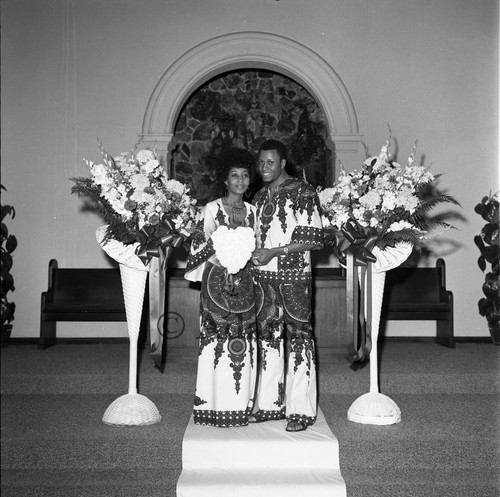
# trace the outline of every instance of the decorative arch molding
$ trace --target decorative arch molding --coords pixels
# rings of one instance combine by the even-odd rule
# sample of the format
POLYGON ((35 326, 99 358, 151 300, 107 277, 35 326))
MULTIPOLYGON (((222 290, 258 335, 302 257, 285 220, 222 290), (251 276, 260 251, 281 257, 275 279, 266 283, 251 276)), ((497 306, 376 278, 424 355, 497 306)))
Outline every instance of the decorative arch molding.
POLYGON ((173 63, 160 78, 148 102, 144 116, 141 136, 143 144, 151 146, 156 143, 158 153, 166 159, 169 144, 173 136, 175 124, 181 110, 192 93, 207 81, 221 73, 246 69, 260 69, 274 71, 289 77, 307 89, 321 107, 325 115, 329 129, 330 139, 337 156, 342 160, 345 155, 357 154, 361 140, 356 112, 351 98, 342 80, 329 64, 316 53, 298 42, 285 37, 263 32, 237 32, 210 39, 192 48, 173 63))

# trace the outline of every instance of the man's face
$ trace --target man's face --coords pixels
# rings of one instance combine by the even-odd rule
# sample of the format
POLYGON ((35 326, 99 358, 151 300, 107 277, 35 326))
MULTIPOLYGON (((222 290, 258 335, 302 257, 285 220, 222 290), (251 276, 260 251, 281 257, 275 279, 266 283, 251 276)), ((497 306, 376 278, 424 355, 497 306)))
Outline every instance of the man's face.
POLYGON ((258 168, 264 182, 267 183, 271 183, 275 181, 280 177, 284 170, 286 164, 286 160, 281 160, 279 155, 276 150, 269 150, 259 152, 258 168))

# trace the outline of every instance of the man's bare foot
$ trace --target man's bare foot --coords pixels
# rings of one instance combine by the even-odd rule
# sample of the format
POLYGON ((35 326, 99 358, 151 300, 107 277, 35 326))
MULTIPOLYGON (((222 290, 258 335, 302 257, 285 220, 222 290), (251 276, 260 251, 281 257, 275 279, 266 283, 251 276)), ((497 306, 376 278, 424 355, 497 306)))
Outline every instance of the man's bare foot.
POLYGON ((303 431, 307 429, 307 425, 304 423, 300 421, 291 420, 287 422, 286 431, 291 432, 296 432, 303 431))

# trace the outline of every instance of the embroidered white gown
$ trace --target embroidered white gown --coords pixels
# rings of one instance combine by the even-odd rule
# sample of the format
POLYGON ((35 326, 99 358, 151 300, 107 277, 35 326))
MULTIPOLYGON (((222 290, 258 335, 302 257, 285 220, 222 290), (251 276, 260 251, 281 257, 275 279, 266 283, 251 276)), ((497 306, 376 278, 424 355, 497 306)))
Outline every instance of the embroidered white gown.
MULTIPOLYGON (((254 404, 257 364, 256 317, 256 299, 250 263, 234 276, 235 293, 230 293, 225 290, 226 272, 217 262, 210 236, 220 225, 230 226, 230 220, 223 206, 221 198, 207 204, 201 213, 193 239, 187 263, 185 279, 202 282, 200 298, 200 336, 198 366, 193 415, 195 423, 220 427, 246 426, 254 404)), ((245 202, 246 208, 245 225, 253 228, 255 224, 255 207, 245 202)))

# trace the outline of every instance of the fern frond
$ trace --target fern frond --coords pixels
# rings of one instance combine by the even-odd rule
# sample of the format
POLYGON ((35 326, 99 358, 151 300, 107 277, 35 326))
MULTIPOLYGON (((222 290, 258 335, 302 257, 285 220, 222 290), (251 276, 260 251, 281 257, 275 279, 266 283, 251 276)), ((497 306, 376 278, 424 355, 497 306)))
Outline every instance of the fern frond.
POLYGON ((72 194, 76 194, 79 196, 84 196, 89 197, 93 199, 100 196, 101 190, 98 186, 94 184, 90 178, 80 177, 70 178, 76 184, 72 187, 71 192, 72 194))
POLYGON ((91 179, 83 177, 69 178, 75 182, 71 190, 71 194, 76 194, 80 197, 84 197, 85 201, 83 210, 95 213, 103 219, 104 223, 108 225, 108 229, 106 235, 106 239, 113 238, 124 243, 130 243, 135 241, 137 233, 134 227, 134 223, 127 224, 115 211, 109 202, 105 198, 101 196, 101 191, 100 187, 94 184, 91 179))
POLYGON ((466 222, 467 220, 464 215, 463 216, 460 212, 450 211, 445 211, 434 215, 429 219, 433 222, 449 221, 451 220, 455 221, 466 222))
POLYGON ((418 249, 421 244, 421 238, 418 233, 411 229, 406 229, 396 232, 387 232, 380 236, 377 245, 382 249, 387 246, 392 246, 398 242, 404 242, 408 243, 412 245, 418 249))
POLYGON ((419 210, 423 210, 425 212, 429 211, 436 206, 442 203, 451 203, 455 205, 462 206, 455 198, 450 195, 446 194, 438 194, 428 199, 424 199, 419 206, 419 210))

